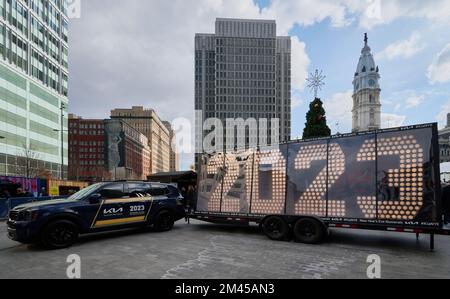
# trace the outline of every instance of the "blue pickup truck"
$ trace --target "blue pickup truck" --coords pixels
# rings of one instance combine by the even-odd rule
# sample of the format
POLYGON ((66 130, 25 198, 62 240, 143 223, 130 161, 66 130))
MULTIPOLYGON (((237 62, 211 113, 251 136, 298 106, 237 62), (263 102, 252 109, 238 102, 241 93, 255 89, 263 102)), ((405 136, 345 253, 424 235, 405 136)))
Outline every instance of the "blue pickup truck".
POLYGON ((171 230, 175 222, 185 217, 185 211, 183 198, 177 188, 171 185, 143 182, 111 182, 95 184, 75 194, 67 199, 46 201, 18 206, 10 212, 7 224, 9 238, 20 243, 29 244, 39 243, 50 249, 59 249, 69 247, 75 243, 80 235, 136 227, 151 227, 156 231, 162 232, 171 230))

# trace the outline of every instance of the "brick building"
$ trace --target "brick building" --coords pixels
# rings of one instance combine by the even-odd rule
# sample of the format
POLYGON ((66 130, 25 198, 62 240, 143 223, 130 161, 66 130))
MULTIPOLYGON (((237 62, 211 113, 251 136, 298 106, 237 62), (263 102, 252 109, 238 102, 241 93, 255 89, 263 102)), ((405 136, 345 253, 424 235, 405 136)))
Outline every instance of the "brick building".
POLYGON ((84 119, 70 113, 69 118, 69 180, 96 182, 109 178, 106 167, 105 152, 105 141, 104 120, 98 119, 84 119))
POLYGON ((120 120, 83 119, 74 115, 69 115, 69 179, 80 181, 96 182, 108 180, 131 179, 146 179, 150 172, 150 165, 151 153, 148 143, 148 138, 144 135, 126 123, 120 120))

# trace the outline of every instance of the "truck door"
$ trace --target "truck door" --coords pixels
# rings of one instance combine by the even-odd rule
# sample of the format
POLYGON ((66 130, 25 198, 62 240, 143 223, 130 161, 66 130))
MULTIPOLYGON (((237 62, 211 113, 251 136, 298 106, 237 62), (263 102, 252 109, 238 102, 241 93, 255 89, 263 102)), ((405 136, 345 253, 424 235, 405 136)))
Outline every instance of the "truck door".
POLYGON ((151 194, 151 185, 147 183, 129 183, 125 184, 125 188, 128 194, 128 200, 124 202, 124 209, 128 216, 133 218, 137 221, 143 222, 147 222, 148 216, 150 211, 153 204, 154 199, 151 194))
POLYGON ((141 217, 140 213, 134 213, 132 210, 133 202, 140 200, 136 198, 130 198, 130 194, 128 191, 128 186, 123 183, 113 183, 105 186, 98 192, 101 196, 101 202, 95 218, 92 224, 92 229, 101 229, 111 227, 141 223, 145 221, 145 215, 141 217))

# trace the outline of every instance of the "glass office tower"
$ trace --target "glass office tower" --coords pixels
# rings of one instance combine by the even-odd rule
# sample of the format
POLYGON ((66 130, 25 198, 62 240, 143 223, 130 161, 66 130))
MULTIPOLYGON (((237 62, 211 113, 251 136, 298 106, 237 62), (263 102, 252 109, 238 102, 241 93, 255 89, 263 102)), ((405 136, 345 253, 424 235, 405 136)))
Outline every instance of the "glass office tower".
POLYGON ((203 139, 210 132, 199 130, 205 120, 213 118, 220 119, 225 126, 228 119, 245 119, 268 119, 268 127, 264 128, 258 127, 257 131, 244 131, 233 136, 224 136, 224 148, 229 148, 229 144, 237 144, 238 137, 244 137, 245 145, 259 144, 260 133, 267 136, 270 143, 270 136, 278 135, 279 142, 289 141, 291 136, 291 37, 281 37, 276 35, 276 22, 272 20, 254 20, 217 18, 214 34, 196 34, 195 39, 195 108, 198 112, 196 122, 196 145, 197 151, 201 152, 203 139), (278 128, 271 128, 271 122, 274 118, 279 120, 278 128))
POLYGON ((67 7, 65 0, 0 0, 0 175, 32 177, 41 176, 51 176, 55 178, 67 178, 68 116, 68 29, 67 7))

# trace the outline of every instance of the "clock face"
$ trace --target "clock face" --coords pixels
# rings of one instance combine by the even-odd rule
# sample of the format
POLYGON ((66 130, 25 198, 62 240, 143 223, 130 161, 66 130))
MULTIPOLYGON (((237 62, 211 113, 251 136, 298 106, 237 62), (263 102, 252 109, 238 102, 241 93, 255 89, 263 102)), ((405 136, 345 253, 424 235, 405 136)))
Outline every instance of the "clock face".
POLYGON ((374 87, 376 83, 372 78, 370 81, 369 79, 369 86, 374 87))

